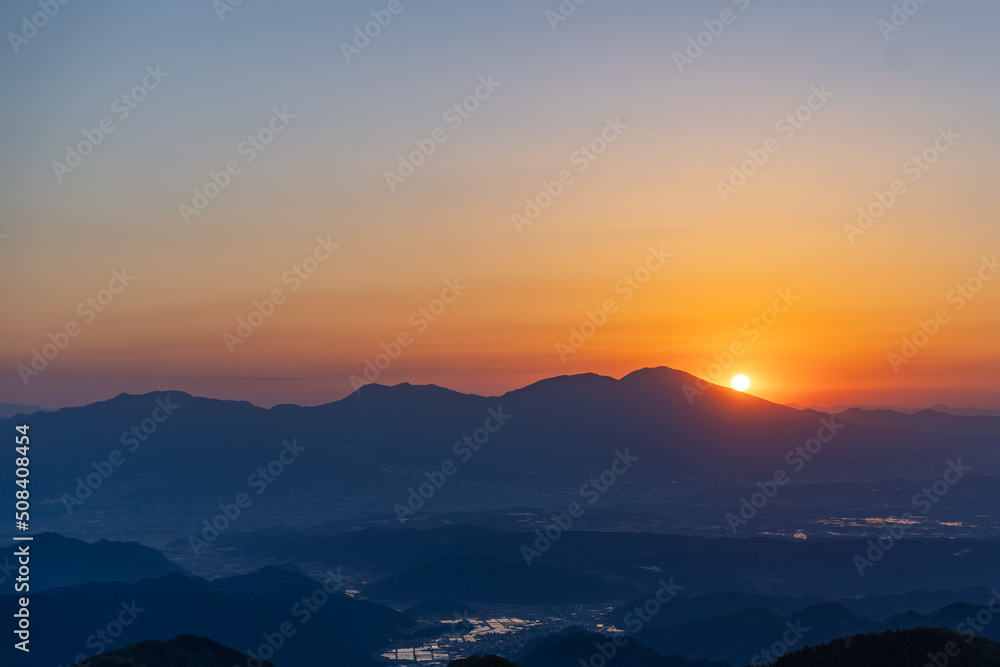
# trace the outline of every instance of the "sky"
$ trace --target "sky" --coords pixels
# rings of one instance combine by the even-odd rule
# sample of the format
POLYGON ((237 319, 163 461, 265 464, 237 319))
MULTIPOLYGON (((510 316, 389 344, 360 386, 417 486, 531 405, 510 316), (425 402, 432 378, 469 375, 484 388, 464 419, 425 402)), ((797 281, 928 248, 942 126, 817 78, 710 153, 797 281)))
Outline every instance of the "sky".
POLYGON ((737 373, 752 378, 750 392, 778 403, 1000 407, 1000 279, 996 173, 1000 4, 986 0, 942 2, 743 0, 681 1, 441 1, 195 0, 97 3, 13 0, 0 6, 0 117, 0 402, 58 407, 163 389, 251 402, 318 404, 340 399, 366 382, 432 384, 493 396, 554 375, 592 372, 619 377, 642 367, 670 366, 725 385, 737 373))

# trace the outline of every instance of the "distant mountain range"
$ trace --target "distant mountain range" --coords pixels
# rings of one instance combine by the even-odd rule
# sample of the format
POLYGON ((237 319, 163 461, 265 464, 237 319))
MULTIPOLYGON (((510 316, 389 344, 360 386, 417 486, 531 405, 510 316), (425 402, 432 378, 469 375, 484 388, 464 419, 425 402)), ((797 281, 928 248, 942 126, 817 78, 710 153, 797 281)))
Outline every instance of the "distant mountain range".
POLYGON ((1000 409, 986 409, 966 407, 955 407, 939 404, 926 408, 908 408, 897 406, 887 406, 881 405, 877 406, 860 404, 849 405, 820 406, 816 405, 804 406, 793 402, 785 404, 790 407, 801 410, 807 409, 832 414, 839 414, 852 409, 867 411, 892 411, 907 414, 913 414, 919 412, 929 411, 960 416, 983 416, 1000 417, 1000 409))
MULTIPOLYGON (((155 550, 137 544, 103 541, 92 544, 52 534, 38 535, 32 544, 49 574, 32 590, 32 631, 44 639, 31 647, 36 664, 65 665, 131 644, 153 640, 106 656, 101 665, 215 665, 215 660, 235 658, 226 648, 178 635, 197 635, 286 667, 322 665, 330 654, 345 667, 377 667, 376 654, 392 642, 426 641, 442 628, 438 619, 474 611, 459 598, 511 608, 618 602, 601 626, 627 631, 630 640, 573 627, 530 644, 516 658, 523 667, 576 667, 604 648, 609 663, 623 667, 718 667, 747 664, 764 649, 784 643, 789 651, 851 635, 927 627, 964 628, 1000 598, 1000 590, 983 586, 927 591, 913 590, 916 583, 991 581, 1000 558, 1000 542, 907 539, 892 548, 893 564, 873 570, 863 582, 848 573, 854 542, 841 540, 710 539, 634 533, 568 532, 531 568, 519 559, 518 545, 527 535, 456 526, 451 528, 343 531, 321 535, 286 530, 281 540, 245 534, 234 545, 255 536, 271 548, 298 551, 297 561, 338 566, 319 582, 291 564, 265 566, 245 574, 206 580, 186 573, 155 550), (861 589, 898 588, 900 593, 833 598, 861 589), (388 604, 350 597, 341 591, 358 584, 365 596, 388 604), (780 596, 759 589, 775 586, 804 594, 780 596), (120 572, 120 582, 106 579, 112 571, 120 572), (354 579, 340 576, 341 564, 354 579), (372 567, 389 574, 371 576, 372 567), (668 599, 656 594, 669 589, 668 599)), ((1000 640, 1000 624, 980 622, 979 636, 1000 640)), ((248 563, 246 546, 228 546, 225 553, 234 560, 248 563)), ((12 613, 17 599, 0 595, 0 611, 12 613)), ((0 662, 16 664, 7 644, 0 662)))
MULTIPOLYGON (((53 533, 43 533, 35 536, 31 543, 32 590, 39 591, 93 582, 137 582, 144 579, 160 577, 172 573, 192 576, 184 568, 168 560, 161 552, 134 542, 116 542, 102 540, 92 544, 53 533)), ((17 563, 17 545, 0 550, 0 565, 6 567, 17 563)))
MULTIPOLYGON (((274 652, 281 667, 309 667, 327 662, 330 655, 336 655, 337 664, 349 667, 376 667, 378 663, 370 655, 389 642, 404 637, 416 620, 389 607, 349 597, 341 590, 344 584, 330 577, 318 582, 289 567, 265 567, 253 573, 208 581, 183 573, 175 565, 172 572, 159 576, 164 558, 153 559, 130 544, 108 543, 89 544, 50 535, 40 536, 31 544, 35 554, 49 554, 32 569, 41 577, 50 567, 49 580, 87 579, 93 573, 104 578, 106 568, 120 568, 123 581, 88 581, 46 590, 32 589, 31 626, 35 640, 31 646, 32 664, 55 666, 72 664, 99 653, 144 640, 165 640, 192 633, 259 656, 274 652), (154 577, 130 582, 144 570, 154 577)), ((152 645, 119 657, 139 661, 143 655, 171 654, 168 646, 152 645)), ((0 664, 17 664, 18 653, 8 642, 0 651, 0 664)), ((17 604, 14 595, 0 596, 0 611, 12 614, 17 604)), ((215 665, 215 652, 198 650, 212 658, 205 665, 215 665)), ((139 664, 201 664, 166 661, 139 664)), ((119 665, 110 658, 103 665, 119 665)))
MULTIPOLYGON (((880 561, 859 575, 855 556, 865 557, 871 547, 867 539, 838 539, 712 538, 639 532, 571 530, 565 533, 528 567, 522 549, 539 539, 535 531, 509 531, 457 525, 419 530, 406 527, 380 528, 292 529, 282 528, 227 534, 220 538, 211 558, 227 557, 245 562, 318 562, 339 565, 364 574, 363 593, 373 599, 411 603, 443 597, 474 605, 481 602, 512 602, 551 596, 548 602, 599 601, 623 603, 657 589, 659 578, 670 577, 683 586, 682 595, 692 597, 736 591, 793 598, 813 595, 827 600, 872 594, 896 595, 918 590, 960 590, 975 586, 993 586, 1000 560, 1000 541, 988 539, 928 539, 909 537, 896 541, 880 561)), ((179 539, 175 547, 182 550, 187 542, 179 539)))
MULTIPOLYGON (((334 661, 344 667, 378 667, 382 650, 432 642, 455 616, 545 609, 545 633, 586 617, 590 625, 537 636, 514 657, 524 667, 579 667, 600 653, 609 667, 740 667, 783 642, 791 659, 808 650, 817 665, 861 664, 907 637, 920 648, 953 635, 920 627, 958 628, 996 598, 1000 542, 993 510, 1000 501, 1000 416, 848 409, 836 415, 778 405, 665 368, 639 370, 619 380, 591 374, 551 378, 496 398, 468 395, 433 386, 369 386, 341 401, 317 407, 279 406, 270 409, 170 392, 124 396, 91 405, 0 419, 0 433, 23 421, 31 426, 32 598, 33 659, 44 665, 68 665, 102 652, 91 666, 233 665, 259 655, 281 667, 305 667, 334 661), (749 496, 757 499, 747 532, 731 532, 726 513, 740 512, 749 496), (936 495, 914 520, 904 518, 928 492, 936 495), (886 526, 907 525, 906 534, 886 543, 886 526), (653 599, 657 611, 638 624, 635 609, 649 609, 653 599), (75 539, 124 534, 124 541, 75 539), (656 602, 664 586, 672 591, 668 604, 656 602)), ((16 546, 0 549, 0 580, 15 572, 16 546)), ((975 640, 967 653, 992 660, 994 645, 975 640)), ((1 457, 0 476, 14 480, 13 457, 1 457)), ((980 635, 1000 640, 1000 623, 983 625, 980 635)), ((504 667, 500 658, 485 658, 464 667, 504 667)), ((17 600, 0 595, 0 613, 13 613, 17 600)), ((15 664, 6 646, 0 664, 15 664)))
MULTIPOLYGON (((572 501, 602 501, 598 504, 661 502, 716 486, 754 484, 784 470, 796 484, 891 479, 936 479, 948 469, 948 459, 961 459, 981 476, 1000 476, 1000 418, 857 413, 836 416, 794 409, 701 381, 681 371, 659 368, 633 372, 620 380, 592 374, 556 377, 497 397, 472 396, 433 386, 367 386, 342 401, 311 408, 284 405, 265 410, 244 402, 210 400, 176 392, 121 396, 88 406, 31 414, 33 476, 37 511, 45 524, 63 533, 86 531, 100 509, 101 525, 194 534, 242 492, 254 502, 237 521, 240 528, 287 521, 287 504, 294 502, 298 522, 386 513, 406 518, 414 514, 537 503, 568 505, 572 501), (627 452, 631 462, 611 489, 590 484, 627 452), (822 452, 804 457, 800 451, 809 441, 822 452), (280 473, 267 482, 269 465, 280 473)), ((13 475, 10 458, 0 461, 0 474, 13 475)))
MULTIPOLYGON (((826 605, 832 601, 815 596, 783 597, 734 591, 695 597, 677 596, 646 623, 643 627, 674 626, 705 621, 717 616, 731 614, 750 608, 784 617, 791 616, 804 609, 826 605)), ((949 590, 927 591, 916 590, 901 594, 883 595, 873 594, 856 598, 840 598, 832 600, 857 617, 881 623, 893 619, 888 628, 913 627, 912 623, 907 625, 901 625, 959 603, 981 607, 987 604, 993 593, 984 586, 954 591, 949 590)), ((607 615, 608 622, 622 630, 628 630, 627 615, 647 601, 648 595, 622 604, 607 615)))
POLYGON ((670 651, 691 658, 711 659, 733 664, 750 664, 761 651, 780 643, 790 646, 824 643, 837 638, 875 630, 879 624, 858 616, 840 604, 826 603, 805 608, 783 616, 761 607, 747 607, 731 613, 719 615, 703 621, 691 621, 672 626, 653 626, 645 628, 636 635, 639 641, 661 652, 670 651), (725 637, 725 641, 719 641, 719 637, 725 637))
POLYGON ((857 408, 852 408, 836 415, 840 418, 851 423, 868 425, 891 429, 949 434, 971 434, 997 437, 1000 421, 997 417, 981 415, 971 416, 962 416, 930 410, 923 410, 907 414, 891 410, 864 410, 857 408))
POLYGON ((664 655, 644 645, 638 640, 620 635, 613 637, 580 629, 570 628, 560 633, 551 635, 526 647, 515 661, 524 667, 578 667, 582 664, 589 665, 595 656, 601 656, 604 660, 594 660, 600 664, 605 664, 611 667, 729 667, 728 663, 715 661, 693 660, 676 655, 664 655))
MULTIPOLYGON (((970 638, 944 628, 922 627, 915 629, 877 633, 862 633, 819 644, 812 643, 775 654, 757 655, 755 665, 766 661, 774 667, 905 667, 927 664, 955 667, 995 667, 1000 664, 1000 643, 980 638, 970 638)), ((594 656, 602 656, 599 664, 611 667, 737 667, 748 663, 730 663, 686 659, 679 656, 663 655, 633 639, 624 640, 582 630, 569 629, 562 633, 551 635, 531 645, 514 660, 495 655, 478 655, 452 660, 447 667, 573 667, 590 664, 594 656)), ((269 662, 250 662, 250 657, 211 640, 193 635, 182 635, 166 641, 144 641, 107 652, 75 667, 223 667, 254 663, 259 667, 275 667, 269 662)))
POLYGON ((12 417, 18 414, 27 415, 38 412, 45 411, 50 411, 49 409, 31 405, 12 404, 6 403, 0 403, 0 419, 4 419, 12 417))

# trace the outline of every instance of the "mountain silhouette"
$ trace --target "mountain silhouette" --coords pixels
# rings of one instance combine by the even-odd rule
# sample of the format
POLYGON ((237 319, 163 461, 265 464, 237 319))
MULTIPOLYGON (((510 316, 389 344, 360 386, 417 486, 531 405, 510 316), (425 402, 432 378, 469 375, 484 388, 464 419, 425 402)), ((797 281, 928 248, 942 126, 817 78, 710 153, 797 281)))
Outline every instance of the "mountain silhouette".
MULTIPOLYGON (((620 617, 645 599, 657 589, 666 572, 684 587, 679 594, 692 598, 731 591, 784 598, 814 597, 813 603, 869 594, 898 595, 925 588, 957 591, 994 582, 1000 553, 1000 541, 987 539, 936 540, 911 537, 898 541, 880 564, 859 575, 852 558, 869 550, 868 539, 777 539, 762 537, 713 538, 640 532, 568 530, 527 569, 521 548, 538 540, 537 531, 517 532, 466 526, 447 526, 419 530, 406 527, 353 529, 265 529, 223 536, 218 543, 230 557, 278 561, 322 561, 368 571, 370 595, 397 596, 407 605, 444 594, 471 604, 484 590, 498 596, 511 595, 504 589, 522 590, 531 571, 552 567, 560 578, 529 591, 532 596, 559 592, 562 582, 576 580, 605 593, 585 593, 586 598, 601 594, 605 602, 619 606, 620 617), (484 581, 484 589, 465 595, 475 577, 484 581), (448 567, 469 578, 449 581, 448 567), (426 584, 425 574, 441 585, 442 591, 426 584)), ((782 614, 797 603, 790 601, 764 600, 758 606, 774 607, 782 614)), ((962 595, 958 599, 975 602, 990 597, 980 589, 979 597, 962 595)), ((672 602, 661 612, 670 617, 672 602)))
MULTIPOLYGON (((40 533, 30 543, 32 570, 31 587, 36 591, 91 582, 137 582, 143 579, 154 578, 170 573, 189 574, 184 568, 168 560, 161 552, 134 542, 122 542, 103 540, 91 543, 53 533, 40 533)), ((15 553, 19 546, 11 546, 0 552, 0 561, 17 563, 15 553)))
POLYGON ((242 528, 279 521, 288 502, 296 502, 304 513, 328 520, 330 506, 357 517, 377 511, 408 517, 400 508, 418 512, 504 506, 512 495, 526 502, 551 500, 554 489, 571 501, 582 483, 608 468, 624 450, 637 460, 608 497, 610 502, 647 502, 675 489, 685 492, 722 484, 751 485, 789 467, 790 451, 820 434, 836 431, 822 451, 822 465, 801 465, 794 483, 905 477, 925 478, 948 468, 940 453, 945 442, 950 456, 974 463, 977 476, 1000 473, 993 437, 963 426, 946 433, 849 422, 808 410, 798 410, 705 382, 681 371, 657 368, 637 371, 619 379, 590 374, 550 378, 497 397, 467 395, 430 385, 368 386, 342 400, 315 407, 280 405, 267 410, 244 402, 198 398, 179 392, 126 395, 86 406, 33 414, 32 435, 47 445, 34 453, 34 491, 47 524, 75 531, 87 529, 78 518, 100 510, 104 521, 125 526, 142 525, 152 508, 173 507, 177 512, 156 512, 159 521, 194 535, 241 492, 253 501, 236 522, 242 528), (282 473, 266 485, 258 475, 293 441, 303 448, 300 459, 275 467, 282 473), (508 415, 493 433, 483 430, 493 414, 508 415), (462 440, 475 434, 486 439, 475 450, 462 440), (100 477, 114 451, 120 464, 100 477), (175 406, 161 422, 153 419, 164 416, 163 405, 175 406), (444 478, 441 467, 454 466, 444 478))
MULTIPOLYGON (((391 641, 405 637, 415 620, 388 607, 350 597, 323 583, 279 568, 268 567, 251 574, 209 581, 172 573, 156 579, 137 582, 98 582, 34 593, 31 598, 32 628, 35 637, 44 637, 44 641, 32 642, 31 653, 37 664, 68 665, 91 654, 147 640, 165 640, 181 635, 195 635, 257 654, 261 644, 281 645, 274 659, 284 667, 309 667, 327 659, 322 656, 336 655, 337 663, 350 667, 375 667, 378 663, 369 656, 391 641), (117 623, 114 633, 105 631, 117 623)), ((0 596, 0 610, 17 609, 14 596, 0 596)), ((17 664, 9 645, 0 660, 4 664, 17 664)))
POLYGON ((967 636, 943 628, 923 627, 915 629, 900 631, 888 631, 878 634, 863 634, 839 639, 817 646, 810 646, 781 657, 770 664, 774 667, 907 667, 925 665, 946 665, 950 667, 995 667, 1000 665, 1000 644, 977 637, 966 643, 967 636))
POLYGON ((644 645, 634 638, 619 635, 612 637, 581 630, 552 634, 529 646, 517 658, 517 662, 525 667, 577 667, 592 664, 591 660, 599 656, 594 662, 612 667, 728 667, 727 663, 703 660, 692 660, 676 655, 664 655, 644 645))
POLYGON ((840 637, 878 629, 878 623, 857 616, 841 605, 829 603, 806 608, 784 617, 766 609, 751 607, 705 620, 679 624, 671 627, 653 626, 644 629, 637 634, 638 640, 659 651, 679 654, 689 658, 712 659, 734 664, 749 664, 755 655, 777 643, 795 646, 825 642, 840 637), (719 642, 719 637, 726 637, 724 642, 719 642))
MULTIPOLYGON (((211 640, 193 635, 182 635, 167 641, 144 641, 98 655, 76 665, 73 667, 228 667, 251 664, 250 657, 211 640)), ((257 661, 257 667, 274 667, 273 663, 257 661)))

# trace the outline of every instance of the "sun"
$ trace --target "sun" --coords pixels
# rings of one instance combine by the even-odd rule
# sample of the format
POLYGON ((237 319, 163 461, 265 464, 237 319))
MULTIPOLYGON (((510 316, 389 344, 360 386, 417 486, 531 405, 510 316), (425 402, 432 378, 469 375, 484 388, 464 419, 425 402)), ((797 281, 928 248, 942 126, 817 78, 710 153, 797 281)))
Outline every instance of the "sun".
POLYGON ((750 385, 750 381, 748 377, 744 375, 737 375, 731 379, 731 384, 734 389, 741 392, 746 391, 750 385))

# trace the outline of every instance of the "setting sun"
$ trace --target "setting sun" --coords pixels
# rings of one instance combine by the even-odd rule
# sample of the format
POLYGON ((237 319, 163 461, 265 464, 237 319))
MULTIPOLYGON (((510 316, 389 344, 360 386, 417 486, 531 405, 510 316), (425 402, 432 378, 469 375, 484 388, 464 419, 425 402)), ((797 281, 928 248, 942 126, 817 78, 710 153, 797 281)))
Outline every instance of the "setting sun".
POLYGON ((742 392, 747 390, 750 385, 750 381, 748 377, 744 375, 737 375, 731 379, 731 384, 734 389, 742 392))

